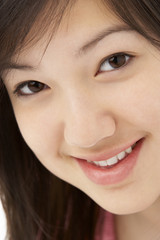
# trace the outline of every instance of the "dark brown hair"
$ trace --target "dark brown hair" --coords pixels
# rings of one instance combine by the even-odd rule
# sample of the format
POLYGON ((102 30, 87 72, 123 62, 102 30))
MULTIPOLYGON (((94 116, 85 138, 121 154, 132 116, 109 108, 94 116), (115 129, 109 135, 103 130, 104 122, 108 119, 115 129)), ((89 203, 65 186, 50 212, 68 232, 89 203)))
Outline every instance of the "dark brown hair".
MULTIPOLYGON (((47 239, 62 240, 93 240, 99 217, 100 207, 81 191, 56 177, 44 168, 26 144, 19 131, 8 95, 1 78, 0 85, 0 184, 0 195, 7 218, 8 236, 9 240, 43 240, 47 239)), ((10 63, 11 58, 22 48, 34 43, 40 39, 43 34, 48 32, 51 26, 54 33, 58 27, 64 15, 69 12, 72 6, 77 1, 65 0, 2 0, 0 6, 0 76, 10 63)), ((104 6, 108 7, 123 21, 138 32, 147 39, 154 45, 159 48, 160 30, 160 0, 103 0, 104 6)))

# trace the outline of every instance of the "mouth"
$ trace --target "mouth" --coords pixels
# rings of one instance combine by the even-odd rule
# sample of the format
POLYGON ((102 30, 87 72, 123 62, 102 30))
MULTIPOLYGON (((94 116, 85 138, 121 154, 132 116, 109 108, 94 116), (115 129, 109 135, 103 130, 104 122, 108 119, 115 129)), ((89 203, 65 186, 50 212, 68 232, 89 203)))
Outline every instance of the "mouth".
POLYGON ((134 149, 140 140, 139 140, 128 148, 123 151, 122 151, 116 155, 108 159, 100 161, 93 161, 85 160, 89 163, 97 166, 103 169, 109 169, 113 167, 128 156, 130 154, 131 154, 134 149))
POLYGON ((101 158, 95 159, 98 161, 91 161, 91 159, 84 159, 74 158, 78 164, 85 175, 93 182, 97 184, 105 185, 114 184, 118 183, 125 179, 130 175, 137 163, 138 157, 144 141, 144 138, 141 138, 129 147, 125 148, 124 149, 124 150, 120 152, 116 151, 117 154, 113 155, 109 158, 101 158))

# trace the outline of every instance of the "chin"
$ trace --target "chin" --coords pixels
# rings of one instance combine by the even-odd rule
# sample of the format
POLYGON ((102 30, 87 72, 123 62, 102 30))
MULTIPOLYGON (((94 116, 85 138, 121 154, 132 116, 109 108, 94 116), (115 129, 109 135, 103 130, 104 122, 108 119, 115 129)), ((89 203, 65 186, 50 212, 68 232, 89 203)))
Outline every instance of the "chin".
POLYGON ((154 204, 150 202, 146 202, 141 199, 141 201, 137 202, 130 202, 132 201, 126 202, 111 202, 109 205, 109 201, 107 204, 101 203, 96 202, 97 204, 105 210, 114 214, 119 215, 126 215, 138 213, 142 212, 150 208, 150 207, 154 204))

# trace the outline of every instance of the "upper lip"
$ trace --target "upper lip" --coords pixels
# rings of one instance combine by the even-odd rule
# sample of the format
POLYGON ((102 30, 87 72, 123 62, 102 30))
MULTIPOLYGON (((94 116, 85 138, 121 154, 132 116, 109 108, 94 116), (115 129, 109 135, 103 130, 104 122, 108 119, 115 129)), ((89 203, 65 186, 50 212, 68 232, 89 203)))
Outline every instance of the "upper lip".
POLYGON ((142 140, 142 137, 141 139, 135 140, 127 144, 123 145, 120 147, 118 147, 111 151, 107 151, 97 154, 97 153, 95 154, 89 155, 83 156, 85 155, 80 155, 73 158, 89 161, 101 161, 106 160, 115 156, 121 152, 124 151, 130 147, 135 143, 140 140, 142 140))

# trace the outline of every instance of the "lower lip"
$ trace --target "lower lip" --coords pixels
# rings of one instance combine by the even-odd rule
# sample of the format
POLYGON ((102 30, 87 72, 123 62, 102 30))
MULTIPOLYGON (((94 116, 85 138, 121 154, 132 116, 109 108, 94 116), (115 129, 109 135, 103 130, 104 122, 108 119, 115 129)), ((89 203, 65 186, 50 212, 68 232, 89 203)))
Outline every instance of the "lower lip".
POLYGON ((144 138, 140 140, 139 140, 136 145, 132 152, 128 155, 122 160, 120 161, 112 167, 107 169, 98 167, 98 166, 88 163, 87 161, 75 158, 81 168, 86 176, 93 182, 97 184, 104 185, 116 184, 126 179, 131 173, 135 166, 137 162, 138 158, 144 139, 144 138))

